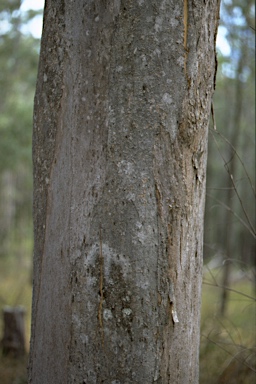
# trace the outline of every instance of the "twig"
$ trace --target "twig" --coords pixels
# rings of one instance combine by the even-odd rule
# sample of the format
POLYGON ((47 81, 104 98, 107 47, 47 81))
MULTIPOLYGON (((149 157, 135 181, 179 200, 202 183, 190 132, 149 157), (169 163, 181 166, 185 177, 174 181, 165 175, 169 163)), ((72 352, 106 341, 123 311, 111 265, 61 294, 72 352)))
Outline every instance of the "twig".
MULTIPOLYGON (((243 364, 254 372, 256 372, 256 370, 250 366, 250 365, 245 362, 245 360, 243 361, 240 359, 235 355, 234 355, 229 351, 222 346, 218 343, 208 337, 209 336, 201 335, 205 338, 210 342, 214 344, 220 348, 224 351, 231 356, 232 356, 232 358, 243 364)), ((246 347, 245 350, 248 350, 246 347)))
POLYGON ((242 292, 229 287, 220 285, 216 282, 215 284, 213 283, 208 282, 204 280, 203 279, 203 284, 216 287, 223 289, 225 289, 232 292, 239 294, 250 299, 251 300, 256 301, 256 298, 252 296, 246 294, 242 292))
POLYGON ((219 322, 223 329, 225 329, 230 338, 232 342, 232 345, 236 346, 237 348, 241 348, 242 341, 241 338, 241 334, 240 334, 238 329, 233 322, 229 319, 226 319, 229 321, 233 328, 236 332, 240 342, 240 345, 235 343, 235 340, 233 338, 231 333, 222 321, 218 318, 217 319, 218 323, 219 322))
POLYGON ((206 195, 208 196, 217 202, 222 206, 233 214, 240 222, 251 234, 254 238, 256 238, 256 234, 254 230, 249 227, 245 221, 241 218, 228 206, 224 203, 218 199, 209 194, 206 195))
MULTIPOLYGON (((235 148, 229 140, 217 130, 212 131, 211 129, 212 136, 213 134, 213 132, 220 136, 232 149, 240 162, 243 168, 247 178, 250 184, 252 190, 255 197, 256 199, 256 192, 250 177, 247 171, 243 161, 242 160, 240 156, 235 148)), ((216 140, 215 141, 216 143, 216 140)))
MULTIPOLYGON (((256 233, 256 232, 254 227, 246 211, 242 200, 239 194, 235 184, 233 176, 231 173, 228 165, 231 160, 228 162, 226 161, 221 152, 217 141, 214 135, 213 136, 214 140, 218 149, 218 151, 224 163, 224 165, 230 178, 233 188, 236 194, 239 201, 241 207, 243 211, 250 228, 251 228, 251 233, 254 233, 254 238, 256 233)), ((244 166, 242 161, 238 155, 236 150, 229 141, 225 138, 225 140, 232 148, 234 152, 233 151, 233 156, 236 155, 239 159, 242 164, 245 171, 248 179, 251 185, 253 191, 255 196, 255 192, 253 187, 249 176, 244 166)), ((220 135, 217 131, 216 132, 220 135)))

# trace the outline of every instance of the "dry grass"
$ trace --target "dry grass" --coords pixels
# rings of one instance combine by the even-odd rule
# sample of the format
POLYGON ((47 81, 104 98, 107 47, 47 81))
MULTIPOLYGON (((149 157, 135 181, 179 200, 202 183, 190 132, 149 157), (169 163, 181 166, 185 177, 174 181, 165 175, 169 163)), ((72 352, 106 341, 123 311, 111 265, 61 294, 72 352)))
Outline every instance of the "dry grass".
POLYGON ((0 359, 0 372, 1 384, 24 384, 28 382, 27 377, 27 359, 28 361, 27 355, 23 357, 18 359, 15 359, 11 357, 5 356, 1 356, 0 359))
MULTIPOLYGON (((26 308, 25 334, 26 338, 26 347, 27 353, 29 348, 30 327, 32 286, 31 288, 31 260, 27 259, 20 260, 18 262, 13 258, 8 259, 0 260, 0 308, 1 312, 0 321, 0 338, 2 338, 3 332, 3 323, 2 310, 4 306, 16 306, 20 305, 26 308)), ((0 384, 23 384, 27 383, 27 366, 28 354, 20 358, 14 358, 11 356, 3 356, 0 350, 0 384)))
MULTIPOLYGON (((200 360, 200 383, 215 384, 250 384, 256 381, 256 313, 256 308, 255 301, 238 293, 232 292, 230 294, 226 316, 223 319, 219 314, 220 298, 221 290, 215 286, 203 285, 203 290, 201 320, 201 337, 200 360)), ((233 283, 232 288, 239 292, 247 294, 249 296, 253 296, 253 286, 251 281, 247 277, 233 283)), ((220 271, 216 270, 215 275, 218 282, 220 275, 220 271)), ((208 282, 213 279, 208 273, 205 278, 208 282)))

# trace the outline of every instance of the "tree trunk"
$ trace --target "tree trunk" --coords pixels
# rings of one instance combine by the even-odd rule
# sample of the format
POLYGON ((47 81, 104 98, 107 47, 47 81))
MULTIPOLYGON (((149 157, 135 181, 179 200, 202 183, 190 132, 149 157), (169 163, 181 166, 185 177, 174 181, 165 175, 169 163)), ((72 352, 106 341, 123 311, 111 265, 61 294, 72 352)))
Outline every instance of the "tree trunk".
POLYGON ((215 76, 215 42, 219 6, 218 1, 132 1, 46 1, 39 72, 35 103, 33 149, 34 173, 34 227, 35 231, 33 311, 30 365, 30 382, 37 383, 193 383, 198 382, 198 362, 203 226, 208 123, 215 76))
MULTIPOLYGON (((222 288, 220 304, 220 315, 225 316, 227 309, 229 294, 229 290, 232 265, 235 259, 232 248, 234 232, 233 231, 233 224, 234 218, 233 213, 235 210, 235 197, 234 184, 236 183, 237 167, 236 155, 233 149, 231 149, 231 154, 225 165, 227 173, 227 185, 228 191, 226 200, 226 204, 229 208, 225 213, 225 224, 224 228, 225 234, 225 253, 223 256, 223 263, 222 288)), ((240 136, 242 112, 243 96, 243 84, 240 78, 244 68, 244 58, 246 52, 242 52, 239 61, 236 76, 236 86, 235 99, 233 123, 231 127, 232 130, 230 136, 231 136, 230 143, 237 150, 240 136)))
POLYGON ((4 355, 8 355, 12 356, 16 358, 23 356, 25 353, 25 309, 22 307, 5 307, 3 310, 3 314, 4 332, 3 337, 1 341, 2 350, 4 355))

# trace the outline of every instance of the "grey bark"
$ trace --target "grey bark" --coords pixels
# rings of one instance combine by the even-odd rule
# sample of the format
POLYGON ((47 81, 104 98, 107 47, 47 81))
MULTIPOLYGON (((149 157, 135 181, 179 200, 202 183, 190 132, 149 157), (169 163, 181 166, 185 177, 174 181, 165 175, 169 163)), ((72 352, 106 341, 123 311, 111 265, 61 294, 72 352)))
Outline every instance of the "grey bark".
POLYGON ((40 62, 35 104, 33 147, 34 175, 34 223, 35 235, 33 315, 30 362, 30 382, 35 383, 196 383, 198 379, 198 362, 203 226, 208 123, 215 76, 215 43, 219 5, 217 1, 125 1, 59 1, 46 1, 40 62))

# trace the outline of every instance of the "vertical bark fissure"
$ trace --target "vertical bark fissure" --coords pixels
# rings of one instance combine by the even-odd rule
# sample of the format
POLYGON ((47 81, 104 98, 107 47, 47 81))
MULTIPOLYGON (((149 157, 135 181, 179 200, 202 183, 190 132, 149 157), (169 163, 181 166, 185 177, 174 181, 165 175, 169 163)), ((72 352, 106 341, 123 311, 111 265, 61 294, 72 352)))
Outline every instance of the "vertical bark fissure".
POLYGON ((104 345, 104 332, 103 315, 102 310, 103 312, 103 304, 104 296, 103 292, 104 278, 104 259, 102 247, 102 230, 100 225, 99 234, 99 241, 100 245, 99 248, 100 254, 99 258, 100 270, 100 287, 99 285, 100 299, 98 313, 98 317, 100 329, 100 331, 102 335, 102 345, 104 345))
POLYGON ((184 61, 184 70, 186 79, 188 79, 187 72, 187 66, 188 52, 188 48, 187 44, 188 40, 188 8, 189 10, 188 0, 184 0, 184 7, 183 11, 184 17, 183 21, 184 25, 184 48, 185 52, 184 61))

